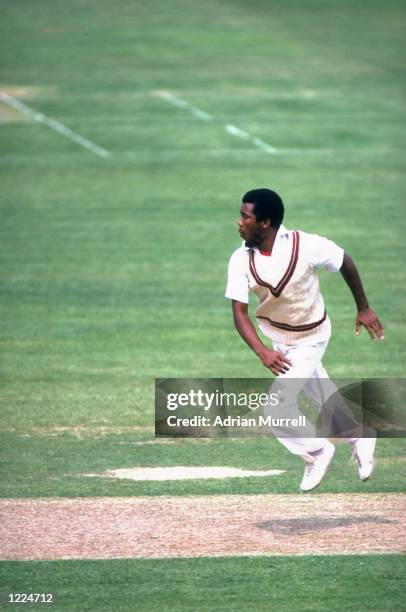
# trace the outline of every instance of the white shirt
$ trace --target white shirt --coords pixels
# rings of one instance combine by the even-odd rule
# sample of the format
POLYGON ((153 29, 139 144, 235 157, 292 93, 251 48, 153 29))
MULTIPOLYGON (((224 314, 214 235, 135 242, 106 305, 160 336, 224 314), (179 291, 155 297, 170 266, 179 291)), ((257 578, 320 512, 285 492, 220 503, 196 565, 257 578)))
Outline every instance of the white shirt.
MULTIPOLYGON (((339 271, 343 262, 344 250, 331 240, 316 234, 310 234, 300 231, 301 239, 300 250, 315 268, 322 267, 331 272, 339 271)), ((249 273, 247 253, 249 250, 244 241, 241 247, 234 252, 230 259, 228 269, 228 282, 225 297, 244 303, 249 304, 249 273)), ((278 231, 273 247, 271 256, 261 255, 258 248, 255 248, 255 255, 260 276, 262 267, 275 268, 283 267, 290 256, 289 231, 282 224, 278 231)))
POLYGON ((248 304, 250 289, 257 295, 256 319, 259 327, 264 334, 274 341, 290 344, 309 343, 327 340, 331 333, 331 323, 325 311, 324 302, 319 287, 317 268, 322 267, 331 272, 338 271, 342 265, 344 254, 343 249, 330 240, 318 235, 289 231, 282 224, 276 236, 271 256, 262 255, 258 248, 251 249, 244 244, 230 257, 226 294, 227 298, 248 304))

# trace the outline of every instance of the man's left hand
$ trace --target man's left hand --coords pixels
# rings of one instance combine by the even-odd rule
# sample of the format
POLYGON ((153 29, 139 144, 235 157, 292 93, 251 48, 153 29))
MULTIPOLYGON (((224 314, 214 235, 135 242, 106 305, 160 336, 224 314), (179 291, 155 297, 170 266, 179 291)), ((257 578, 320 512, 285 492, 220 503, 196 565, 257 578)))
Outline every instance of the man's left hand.
POLYGON ((356 336, 360 335, 360 327, 363 326, 366 328, 370 336, 373 341, 377 339, 384 340, 384 331, 382 326, 376 314, 370 307, 359 311, 356 318, 356 336))

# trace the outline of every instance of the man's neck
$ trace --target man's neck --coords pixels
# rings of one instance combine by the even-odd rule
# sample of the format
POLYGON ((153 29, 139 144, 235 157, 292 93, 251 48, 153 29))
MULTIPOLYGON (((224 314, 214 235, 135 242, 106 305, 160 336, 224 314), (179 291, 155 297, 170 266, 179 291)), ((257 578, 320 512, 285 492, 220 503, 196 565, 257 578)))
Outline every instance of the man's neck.
POLYGON ((271 252, 276 238, 277 232, 277 230, 273 229, 269 232, 269 233, 260 240, 256 246, 257 246, 260 251, 269 252, 271 252))

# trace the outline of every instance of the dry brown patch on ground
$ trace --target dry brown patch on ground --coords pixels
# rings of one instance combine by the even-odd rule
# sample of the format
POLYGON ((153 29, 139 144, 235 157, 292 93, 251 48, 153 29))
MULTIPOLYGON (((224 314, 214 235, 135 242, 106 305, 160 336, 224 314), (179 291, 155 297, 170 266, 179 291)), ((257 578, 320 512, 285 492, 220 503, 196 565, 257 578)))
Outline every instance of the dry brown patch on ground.
MULTIPOLYGON (((43 95, 50 96, 50 95, 54 96, 56 91, 56 87, 22 86, 0 84, 0 91, 21 99, 36 98, 43 95)), ((3 102, 0 102, 0 123, 32 122, 34 120, 13 108, 3 102)))
POLYGON ((33 121, 15 109, 8 106, 0 101, 0 123, 9 123, 24 122, 22 123, 33 121))
POLYGON ((14 85, 0 84, 0 90, 12 96, 20 98, 35 98, 44 95, 54 95, 56 91, 55 87, 34 86, 30 85, 28 86, 14 85))
POLYGON ((42 559, 69 559, 156 558, 213 556, 396 553, 405 552, 405 510, 406 494, 383 494, 243 495, 221 496, 95 498, 5 499, 0 502, 0 532, 1 558, 9 560, 42 559))

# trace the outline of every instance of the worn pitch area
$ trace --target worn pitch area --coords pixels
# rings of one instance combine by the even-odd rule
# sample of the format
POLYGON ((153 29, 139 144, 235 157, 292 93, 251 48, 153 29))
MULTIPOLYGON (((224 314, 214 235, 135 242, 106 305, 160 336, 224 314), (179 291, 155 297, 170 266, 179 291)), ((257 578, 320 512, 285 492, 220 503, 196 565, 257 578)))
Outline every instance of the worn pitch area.
POLYGON ((253 555, 397 553, 405 551, 405 510, 406 494, 314 494, 310 495, 255 495, 166 497, 90 498, 5 499, 0 502, 0 536, 1 558, 5 560, 147 558, 253 555))

